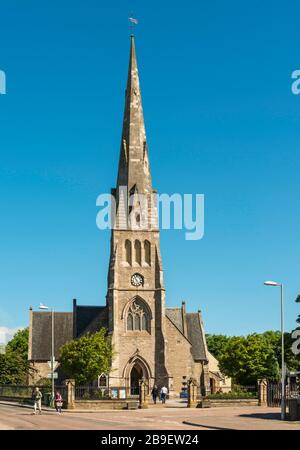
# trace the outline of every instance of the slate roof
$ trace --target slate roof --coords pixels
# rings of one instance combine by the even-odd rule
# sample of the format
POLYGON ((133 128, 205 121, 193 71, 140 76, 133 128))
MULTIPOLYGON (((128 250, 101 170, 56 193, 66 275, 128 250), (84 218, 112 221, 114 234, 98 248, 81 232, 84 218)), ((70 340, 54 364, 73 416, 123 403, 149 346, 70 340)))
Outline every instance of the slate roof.
POLYGON ((209 361, 206 352, 206 344, 205 337, 201 321, 201 316, 199 312, 197 313, 186 313, 187 331, 188 338, 192 345, 192 353, 195 360, 200 360, 209 361))
MULTIPOLYGON (((50 360, 51 354, 52 323, 51 312, 32 312, 32 347, 31 360, 37 360, 46 361, 50 360)), ((59 357, 59 348, 68 341, 72 340, 73 336, 73 313, 54 312, 54 353, 57 360, 59 357)))
POLYGON ((76 336, 78 337, 89 332, 93 333, 99 331, 99 329, 103 327, 108 328, 108 308, 105 306, 76 306, 76 336))
POLYGON ((182 309, 180 308, 166 308, 166 315, 176 326, 181 332, 182 334, 183 332, 182 313, 182 309))
MULTIPOLYGON (((105 306, 79 306, 75 305, 74 313, 54 312, 55 357, 59 360, 59 350, 62 345, 73 339, 73 317, 75 320, 75 324, 76 338, 89 332, 94 333, 103 327, 108 328, 108 308, 105 306)), ((184 334, 191 344, 191 349, 193 357, 195 361, 208 361, 207 355, 205 337, 200 313, 187 313, 181 308, 166 308, 166 315, 182 334, 184 334), (183 318, 184 313, 187 329, 184 333, 183 318)), ((31 356, 32 360, 49 361, 51 354, 51 329, 52 325, 51 312, 32 312, 32 351, 31 356)))
POLYGON ((195 361, 208 361, 206 349, 206 344, 205 337, 202 324, 201 313, 185 313, 182 308, 166 308, 166 315, 171 321, 190 342, 192 346, 191 350, 193 357, 195 361), (185 314, 186 324, 187 328, 186 333, 184 333, 183 318, 183 314, 185 314))

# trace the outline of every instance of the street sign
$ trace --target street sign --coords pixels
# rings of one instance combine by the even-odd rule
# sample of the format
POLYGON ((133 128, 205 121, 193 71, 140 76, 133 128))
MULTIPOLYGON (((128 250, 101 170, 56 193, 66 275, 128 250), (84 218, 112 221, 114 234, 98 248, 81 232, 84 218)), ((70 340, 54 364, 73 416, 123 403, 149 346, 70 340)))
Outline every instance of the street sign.
MULTIPOLYGON (((54 358, 53 365, 53 369, 54 371, 57 367, 59 363, 58 362, 57 360, 56 362, 54 358)), ((51 370, 52 367, 52 361, 50 361, 52 360, 48 361, 48 364, 51 370)))
MULTIPOLYGON (((53 373, 53 378, 56 379, 58 378, 58 373, 56 372, 53 373)), ((52 379, 52 373, 48 373, 47 378, 52 379)))

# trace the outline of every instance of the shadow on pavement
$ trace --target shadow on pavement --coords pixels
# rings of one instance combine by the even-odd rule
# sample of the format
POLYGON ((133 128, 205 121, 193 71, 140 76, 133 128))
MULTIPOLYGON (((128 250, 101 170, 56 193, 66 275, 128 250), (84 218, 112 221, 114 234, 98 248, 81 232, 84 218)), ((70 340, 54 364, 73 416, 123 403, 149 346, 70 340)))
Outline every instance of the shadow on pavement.
POLYGON ((276 420, 280 421, 281 417, 280 413, 252 413, 250 414, 240 414, 239 417, 259 419, 266 420, 276 420))
POLYGON ((216 426, 206 425, 208 424, 195 423, 187 421, 183 421, 182 423, 191 426, 200 427, 204 428, 208 430, 234 430, 233 428, 225 427, 216 426))

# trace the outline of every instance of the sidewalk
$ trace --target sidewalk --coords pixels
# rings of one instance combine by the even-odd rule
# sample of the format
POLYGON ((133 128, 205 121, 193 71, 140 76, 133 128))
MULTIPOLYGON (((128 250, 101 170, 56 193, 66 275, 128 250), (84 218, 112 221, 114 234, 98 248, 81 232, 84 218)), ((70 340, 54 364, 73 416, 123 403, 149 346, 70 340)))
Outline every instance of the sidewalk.
POLYGON ((300 421, 281 420, 279 408, 261 407, 258 406, 254 407, 235 407, 231 408, 225 407, 218 407, 200 411, 193 417, 191 416, 183 420, 183 424, 200 429, 231 430, 296 430, 300 430, 300 421))
MULTIPOLYGON (((119 412, 123 410, 101 409, 94 410, 92 409, 62 409, 62 414, 69 413, 89 413, 110 412, 119 412)), ((24 408, 28 409, 33 410, 33 405, 30 405, 16 402, 0 401, 0 405, 15 407, 24 408)), ((42 412, 55 413, 56 415, 56 411, 55 408, 44 406, 42 406, 42 412)))
MULTIPOLYGON (((90 413, 111 412, 119 412, 123 411, 124 412, 128 410, 120 409, 106 409, 62 409, 62 414, 67 413, 90 413)), ((33 405, 10 401, 4 401, 0 400, 0 405, 15 407, 23 408, 33 410, 33 405)), ((156 405, 152 404, 149 404, 149 409, 175 408, 179 408, 186 407, 186 405, 182 406, 171 405, 162 405, 161 403, 156 405)), ((42 406, 42 412, 56 413, 55 408, 50 407, 46 406, 42 406)), ((140 409, 134 410, 136 411, 140 409)))
MULTIPOLYGON (((149 405, 149 409, 181 408, 187 408, 187 401, 181 400, 172 399, 167 401, 164 405, 160 402, 155 405, 151 402, 149 405)), ((102 411, 105 412, 124 411, 126 410, 110 409, 62 409, 62 413, 98 413, 102 411)), ((21 403, 13 401, 4 401, 0 400, 0 405, 11 406, 30 409, 33 409, 33 405, 21 403)), ((42 406, 42 410, 45 412, 51 412, 56 413, 55 408, 50 407, 46 406, 42 406)))

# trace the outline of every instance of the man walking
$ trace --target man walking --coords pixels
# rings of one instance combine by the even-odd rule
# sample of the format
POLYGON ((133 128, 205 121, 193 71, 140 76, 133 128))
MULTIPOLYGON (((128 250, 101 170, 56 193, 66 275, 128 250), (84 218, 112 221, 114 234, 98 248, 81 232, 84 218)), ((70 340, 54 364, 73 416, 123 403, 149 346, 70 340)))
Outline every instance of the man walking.
POLYGON ((34 410, 33 414, 36 414, 38 408, 39 414, 43 413, 42 412, 41 403, 42 398, 42 394, 38 387, 36 387, 33 393, 34 406, 34 410))
POLYGON ((159 392, 157 385, 154 385, 154 386, 151 393, 152 393, 152 396, 154 404, 156 404, 156 402, 159 392))
POLYGON ((168 390, 166 386, 164 385, 161 389, 160 395, 161 393, 161 398, 162 404, 165 404, 167 395, 168 394, 168 390))

